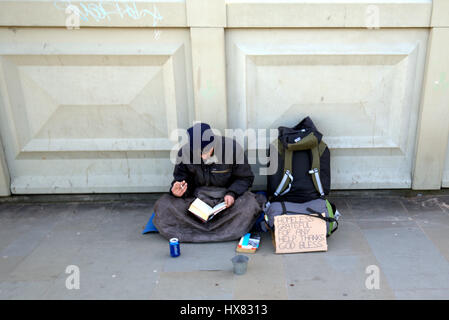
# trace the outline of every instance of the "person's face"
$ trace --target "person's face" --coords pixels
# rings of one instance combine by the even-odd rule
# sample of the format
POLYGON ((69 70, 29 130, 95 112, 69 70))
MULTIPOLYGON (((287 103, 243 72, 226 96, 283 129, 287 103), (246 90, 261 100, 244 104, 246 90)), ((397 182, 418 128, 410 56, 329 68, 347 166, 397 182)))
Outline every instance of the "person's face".
POLYGON ((201 154, 201 157, 204 161, 210 158, 212 155, 214 149, 213 147, 211 148, 208 150, 207 150, 201 154))

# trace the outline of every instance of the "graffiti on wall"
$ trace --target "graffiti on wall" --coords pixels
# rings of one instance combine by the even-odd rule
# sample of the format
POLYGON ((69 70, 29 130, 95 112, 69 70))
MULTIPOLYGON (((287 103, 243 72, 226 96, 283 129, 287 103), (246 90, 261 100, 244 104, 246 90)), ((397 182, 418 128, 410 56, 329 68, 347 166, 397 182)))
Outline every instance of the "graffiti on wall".
MULTIPOLYGON (((82 21, 86 22, 94 20, 95 22, 106 21, 110 21, 114 17, 118 17, 122 19, 129 18, 134 20, 138 20, 152 18, 152 27, 156 27, 159 21, 164 19, 154 4, 152 10, 145 8, 139 8, 135 1, 85 1, 55 0, 54 5, 57 9, 65 11, 68 16, 66 20, 66 27, 69 29, 79 29, 81 22, 82 21)), ((160 30, 155 29, 155 39, 158 39, 161 33, 160 30)))

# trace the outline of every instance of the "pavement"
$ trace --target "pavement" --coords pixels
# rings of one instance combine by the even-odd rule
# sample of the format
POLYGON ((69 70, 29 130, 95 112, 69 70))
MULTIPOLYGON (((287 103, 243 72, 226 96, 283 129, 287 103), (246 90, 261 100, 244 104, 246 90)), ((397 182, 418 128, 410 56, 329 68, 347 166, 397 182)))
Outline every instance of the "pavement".
POLYGON ((235 254, 236 241, 198 244, 181 243, 181 257, 170 258, 168 241, 158 234, 140 234, 151 215, 153 206, 160 194, 35 195, 0 198, 0 299, 418 299, 449 299, 449 189, 439 191, 384 190, 374 191, 333 191, 330 197, 336 204, 341 214, 339 230, 328 239, 328 252, 288 254, 275 254, 269 233, 263 233, 260 248, 255 254, 250 254, 247 274, 233 275, 231 259, 235 254))

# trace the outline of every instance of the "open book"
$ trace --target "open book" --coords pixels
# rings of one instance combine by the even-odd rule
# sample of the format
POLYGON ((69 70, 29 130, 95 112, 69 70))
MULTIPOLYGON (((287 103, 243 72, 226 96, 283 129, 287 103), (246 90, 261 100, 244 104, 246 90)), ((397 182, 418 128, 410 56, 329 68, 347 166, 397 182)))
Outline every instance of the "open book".
POLYGON ((198 198, 193 201, 188 210, 203 221, 206 222, 213 218, 216 214, 225 209, 226 209, 226 205, 225 202, 222 202, 213 207, 211 207, 206 203, 200 199, 198 198))

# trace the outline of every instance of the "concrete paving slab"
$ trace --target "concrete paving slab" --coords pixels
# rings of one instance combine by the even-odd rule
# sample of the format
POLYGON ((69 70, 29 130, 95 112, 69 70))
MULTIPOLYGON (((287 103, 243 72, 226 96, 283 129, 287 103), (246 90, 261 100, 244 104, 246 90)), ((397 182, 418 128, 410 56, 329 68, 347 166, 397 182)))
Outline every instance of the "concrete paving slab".
POLYGON ((414 290, 399 290, 395 292, 396 298, 400 300, 449 300, 449 289, 416 289, 414 290))
POLYGON ((9 223, 7 226, 6 223, 4 223, 0 222, 0 254, 2 253, 4 249, 10 245, 10 243, 17 239, 18 233, 28 232, 27 231, 31 228, 28 226, 18 226, 16 225, 14 226, 9 223))
POLYGON ((14 219, 18 217, 18 214, 21 210, 27 204, 19 203, 14 203, 2 202, 4 203, 0 203, 0 222, 4 223, 11 219, 15 218, 14 219))
POLYGON ((77 227, 82 228, 86 230, 92 230, 96 229, 97 225, 103 220, 106 215, 112 211, 112 204, 98 203, 79 203, 71 206, 69 210, 64 210, 64 218, 60 224, 63 225, 63 228, 69 226, 74 229, 77 227))
POLYGON ((65 267, 45 297, 49 299, 148 299, 158 280, 163 264, 161 243, 157 241, 143 241, 139 244, 135 243, 131 246, 125 243, 109 242, 93 243, 88 246, 82 247, 78 254, 71 258, 70 263, 79 267, 80 273, 80 290, 66 290, 65 281, 69 275, 65 273, 65 267))
POLYGON ((46 299, 56 300, 103 299, 107 300, 118 299, 135 299, 140 300, 145 299, 149 299, 154 288, 157 282, 158 276, 150 272, 143 272, 131 267, 127 269, 123 268, 109 269, 103 272, 99 272, 83 265, 80 269, 80 285, 79 289, 67 289, 66 284, 67 278, 70 274, 64 274, 57 278, 52 285, 46 292, 43 297, 46 299))
POLYGON ((334 255, 359 255, 370 254, 371 250, 359 227, 355 221, 349 220, 349 221, 342 217, 339 222, 339 227, 337 231, 327 238, 328 246, 328 253, 334 255))
POLYGON ((96 239, 104 239, 118 241, 141 241, 141 232, 151 216, 149 205, 145 203, 130 203, 128 204, 115 204, 105 207, 106 213, 102 216, 95 229, 96 239))
POLYGON ((52 229, 47 236, 51 241, 55 242, 66 243, 73 246, 77 245, 82 246, 94 242, 110 239, 111 235, 99 237, 99 229, 98 227, 105 217, 112 212, 112 204, 96 203, 83 203, 79 204, 75 204, 68 210, 64 211, 63 217, 57 221, 52 229))
POLYGON ((421 226, 421 228, 429 239, 433 242, 433 243, 438 249, 442 256, 444 256, 447 261, 449 261, 449 227, 445 226, 421 226))
POLYGON ((81 249, 79 245, 66 242, 55 242, 53 238, 48 238, 39 244, 34 251, 19 262, 14 269, 9 272, 9 279, 16 281, 35 281, 54 280, 65 270, 66 266, 72 264, 72 259, 78 254, 81 249))
POLYGON ((35 300, 44 299, 44 295, 51 286, 51 282, 47 281, 19 281, 15 282, 7 281, 2 281, 0 284, 0 299, 5 300, 35 300))
POLYGON ((19 257, 15 256, 11 257, 7 256, 0 256, 0 281, 6 281, 11 280, 11 276, 10 275, 11 273, 19 264, 26 257, 19 257))
POLYGON ((329 251, 321 253, 275 255, 270 234, 263 232, 261 246, 255 255, 251 255, 247 273, 242 276, 233 275, 231 259, 235 254, 236 241, 199 244, 181 244, 181 257, 173 259, 169 255, 168 241, 158 234, 141 234, 142 229, 150 217, 157 195, 147 198, 144 194, 128 198, 124 195, 74 197, 82 202, 70 201, 71 195, 41 197, 26 196, 26 203, 0 201, 0 255, 0 273, 0 298, 9 299, 263 299, 424 299, 431 297, 437 299, 447 297, 449 270, 449 226, 447 222, 449 197, 429 192, 419 198, 414 192, 405 197, 399 193, 379 193, 366 191, 360 194, 348 192, 333 198, 342 214, 339 230, 328 239, 329 251), (68 290, 64 284, 68 276, 64 270, 70 263, 80 267, 80 290, 68 290), (369 290, 365 283, 369 274, 365 271, 368 265, 380 266, 380 288, 369 290))
POLYGON ((405 198, 410 201, 410 210, 418 210, 419 208, 426 207, 430 208, 434 207, 438 207, 445 212, 449 214, 449 189, 441 189, 440 192, 431 192, 427 194, 419 196, 405 198))
POLYGON ((447 213, 449 213, 449 196, 445 195, 447 196, 440 196, 439 199, 440 197, 440 202, 439 204, 442 209, 447 213))
POLYGON ((36 205, 29 204, 25 205, 20 205, 18 210, 2 207, 9 211, 1 211, 1 217, 0 222, 2 229, 0 235, 0 239, 3 244, 0 252, 0 256, 25 256, 31 253, 39 243, 52 229, 61 217, 63 210, 67 210, 70 206, 64 206, 58 210, 51 206, 36 205), (5 218, 10 212, 14 212, 13 218, 5 218))
POLYGON ((421 196, 415 197, 401 198, 400 200, 404 206, 410 213, 415 214, 413 213, 431 212, 435 211, 439 212, 444 211, 444 201, 442 197, 437 196, 433 196, 427 195, 429 196, 421 196))
POLYGON ((372 221, 362 220, 356 221, 356 223, 362 231, 363 230, 367 230, 372 229, 376 230, 381 229, 387 229, 408 228, 416 228, 418 227, 417 223, 410 218, 410 220, 398 221, 372 221))
POLYGON ((247 272, 243 275, 236 275, 234 281, 234 299, 251 299, 258 300, 269 299, 276 300, 280 299, 283 300, 288 299, 287 288, 285 278, 286 276, 283 264, 283 257, 280 255, 276 255, 269 253, 256 252, 255 254, 246 254, 249 258, 247 269, 247 272))
POLYGON ((222 242, 214 243, 180 243, 181 256, 174 258, 170 256, 169 241, 164 239, 164 247, 165 251, 164 258, 165 261, 163 271, 166 272, 189 272, 205 270, 213 271, 220 270, 229 270, 232 265, 231 259, 235 254, 235 249, 237 245, 237 241, 222 242))
POLYGON ((46 221, 47 222, 26 226, 21 230, 19 230, 23 232, 18 233, 14 240, 10 241, 10 243, 1 251, 0 256, 10 256, 23 257, 28 255, 32 253, 32 252, 46 236, 54 226, 54 222, 46 221))
POLYGON ((368 289, 365 283, 368 276, 366 273, 366 267, 379 264, 375 257, 370 255, 356 256, 344 256, 330 255, 326 252, 319 253, 284 254, 284 258, 286 273, 288 293, 289 299, 393 299, 394 295, 384 275, 380 272, 379 289, 368 289))
POLYGON ((386 276, 390 285, 394 290, 435 289, 442 289, 449 288, 449 262, 443 258, 438 250, 424 233, 418 226, 406 226, 408 227, 386 228, 376 228, 362 229, 365 236, 372 249, 373 252, 379 262, 379 266, 386 276))
POLYGON ((417 198, 402 200, 402 202, 409 212, 411 217, 418 225, 428 227, 445 226, 449 227, 449 212, 445 212, 443 208, 442 203, 439 197, 427 197, 415 199, 417 198))
POLYGON ((407 211, 402 204, 399 199, 391 198, 386 198, 382 199, 376 198, 351 198, 347 200, 350 211, 353 217, 358 220, 390 220, 394 221, 403 220, 407 220, 409 216, 407 211))
POLYGON ((141 216, 148 220, 153 212, 154 205, 155 201, 151 201, 147 201, 117 202, 111 203, 111 207, 113 211, 122 213, 127 214, 133 214, 141 216))
POLYGON ((235 280, 231 269, 224 271, 205 271, 183 272, 165 272, 161 273, 159 280, 150 297, 152 299, 160 299, 177 300, 184 299, 193 300, 216 299, 224 299, 228 300, 233 298, 233 285, 235 280))

